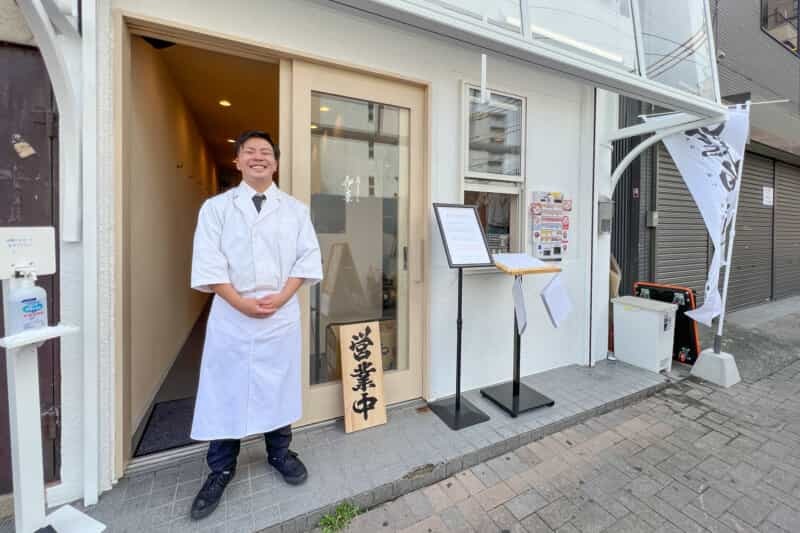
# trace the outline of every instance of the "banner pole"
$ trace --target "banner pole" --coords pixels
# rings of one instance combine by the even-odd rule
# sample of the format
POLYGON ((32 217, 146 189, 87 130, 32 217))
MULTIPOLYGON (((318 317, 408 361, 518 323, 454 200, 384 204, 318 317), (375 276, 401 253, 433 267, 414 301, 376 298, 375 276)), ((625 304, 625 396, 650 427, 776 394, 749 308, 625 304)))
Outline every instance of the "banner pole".
POLYGON ((743 171, 743 166, 746 150, 746 142, 739 163, 737 171, 737 185, 739 189, 736 199, 736 205, 730 227, 727 234, 725 254, 726 253, 725 271, 722 296, 722 307, 717 326, 718 326, 714 341, 714 353, 721 354, 721 349, 722 337, 727 304, 727 299, 731 268, 732 266, 732 255, 733 247, 736 231, 736 221, 738 216, 739 198, 741 191, 741 183, 743 171))
POLYGON ((726 255, 725 270, 722 295, 722 307, 720 315, 718 318, 717 331, 714 341, 714 353, 721 354, 721 346, 724 323, 726 312, 727 298, 729 283, 731 267, 733 245, 736 232, 735 229, 736 220, 738 215, 738 197, 737 199, 737 205, 726 241, 726 255))

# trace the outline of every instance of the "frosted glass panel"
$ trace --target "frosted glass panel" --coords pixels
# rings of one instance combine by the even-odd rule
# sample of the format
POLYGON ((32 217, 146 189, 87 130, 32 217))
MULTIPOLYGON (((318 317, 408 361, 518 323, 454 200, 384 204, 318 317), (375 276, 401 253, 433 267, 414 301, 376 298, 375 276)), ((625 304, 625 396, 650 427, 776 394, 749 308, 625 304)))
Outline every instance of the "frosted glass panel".
MULTIPOLYGON (((637 71, 637 57, 633 18, 630 0, 528 0, 530 28, 533 39, 581 53, 589 55, 594 59, 604 61, 630 72, 637 71)), ((660 0, 665 4, 673 3, 660 0)))
POLYGON ((711 99, 715 98, 715 91, 705 6, 704 0, 637 0, 639 4, 645 61, 645 70, 648 78, 691 93, 711 99))
POLYGON ((431 3, 440 4, 461 13, 471 15, 482 20, 485 16, 488 20, 513 29, 521 29, 521 11, 520 0, 497 0, 490 2, 483 0, 429 0, 431 3))

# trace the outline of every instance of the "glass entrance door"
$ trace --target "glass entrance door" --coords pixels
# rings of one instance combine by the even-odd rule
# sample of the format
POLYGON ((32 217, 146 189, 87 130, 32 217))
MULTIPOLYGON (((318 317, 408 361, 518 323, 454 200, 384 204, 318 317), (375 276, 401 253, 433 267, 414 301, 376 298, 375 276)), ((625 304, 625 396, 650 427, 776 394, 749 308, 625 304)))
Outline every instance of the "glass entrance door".
POLYGON ((403 252, 408 246, 408 134, 409 110, 380 103, 312 91, 311 100, 311 213, 322 251, 325 280, 312 291, 310 305, 310 382, 311 386, 341 380, 338 326, 354 322, 379 321, 384 371, 408 369, 407 329, 407 265, 403 263, 403 252))
POLYGON ((424 210, 411 208, 413 195, 422 193, 422 89, 369 76, 303 63, 293 63, 293 142, 292 193, 308 202, 322 252, 324 281, 310 290, 304 318, 307 347, 304 351, 304 422, 314 422, 342 415, 342 401, 339 326, 356 322, 379 322, 385 390, 389 404, 421 396, 421 362, 423 330, 421 258, 424 210))

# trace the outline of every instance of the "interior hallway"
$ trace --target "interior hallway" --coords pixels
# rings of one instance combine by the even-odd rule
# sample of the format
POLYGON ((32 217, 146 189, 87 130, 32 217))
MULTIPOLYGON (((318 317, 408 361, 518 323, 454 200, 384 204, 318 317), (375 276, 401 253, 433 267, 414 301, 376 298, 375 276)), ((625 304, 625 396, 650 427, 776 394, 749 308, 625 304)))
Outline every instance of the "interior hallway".
POLYGON ((194 442, 189 438, 191 419, 199 378, 201 358, 206 326, 210 305, 210 298, 209 303, 199 317, 153 401, 150 411, 134 435, 134 458, 152 453, 190 444, 194 442))
POLYGON ((240 177, 235 164, 234 139, 244 130, 261 129, 278 137, 278 64, 274 61, 258 61, 151 38, 132 37, 130 73, 130 114, 126 120, 126 133, 129 145, 128 170, 124 192, 128 200, 129 237, 126 250, 129 324, 127 354, 129 362, 126 415, 129 425, 130 457, 137 457, 193 444, 189 437, 209 303, 209 296, 189 289, 193 237, 199 208, 207 198, 237 185, 240 177))

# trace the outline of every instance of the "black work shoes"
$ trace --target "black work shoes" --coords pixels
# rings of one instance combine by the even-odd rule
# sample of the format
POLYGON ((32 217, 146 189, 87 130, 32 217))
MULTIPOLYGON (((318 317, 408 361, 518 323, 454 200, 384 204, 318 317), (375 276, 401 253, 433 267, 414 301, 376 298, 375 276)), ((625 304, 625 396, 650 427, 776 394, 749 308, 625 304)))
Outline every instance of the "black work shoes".
MULTIPOLYGON (((226 487, 234 477, 235 469, 218 473, 211 472, 193 502, 190 515, 193 520, 200 520, 210 515, 218 506, 226 487)), ((268 463, 278 471, 286 482, 292 485, 298 485, 306 481, 308 475, 306 467, 299 459, 297 453, 289 450, 280 457, 268 457, 268 463)))
POLYGON ((190 515, 192 519, 199 520, 208 516, 217 508, 225 489, 234 476, 235 469, 217 473, 211 472, 193 502, 190 515))
POLYGON ((298 457, 297 453, 289 450, 281 457, 277 457, 269 456, 268 463, 276 469, 282 475, 284 480, 289 484, 294 485, 298 485, 306 481, 308 475, 306 467, 298 457))

